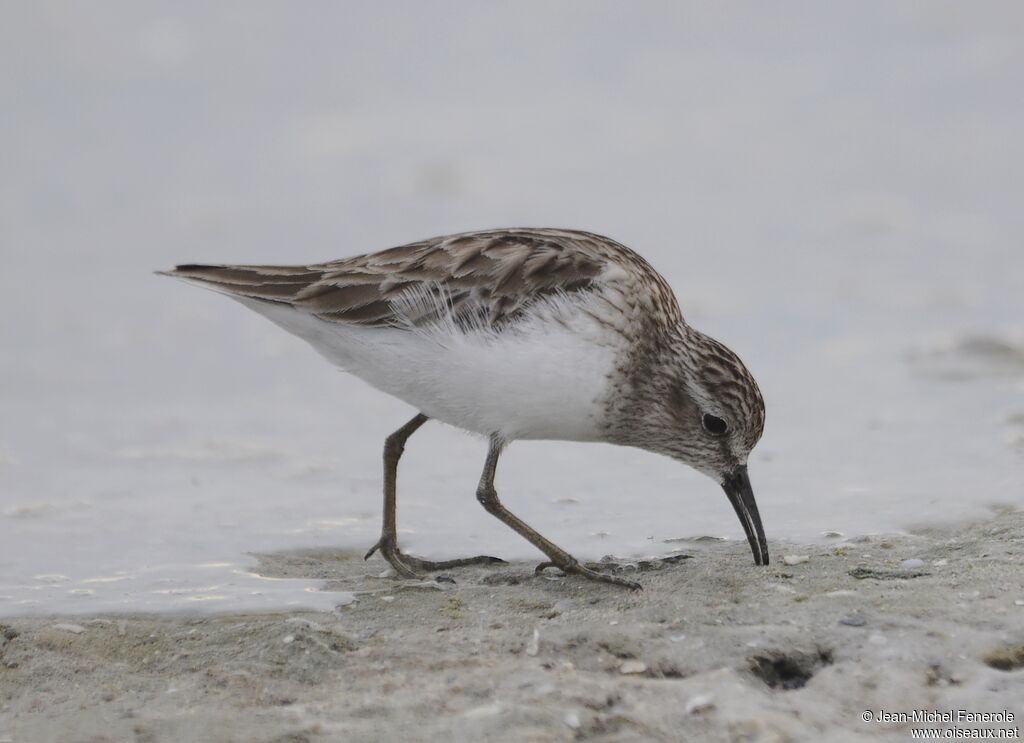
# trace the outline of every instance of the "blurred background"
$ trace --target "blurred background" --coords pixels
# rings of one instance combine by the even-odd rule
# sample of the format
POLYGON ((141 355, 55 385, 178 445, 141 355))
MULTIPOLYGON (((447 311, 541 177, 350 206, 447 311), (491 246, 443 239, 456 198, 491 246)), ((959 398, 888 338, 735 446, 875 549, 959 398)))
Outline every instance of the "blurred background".
MULTIPOLYGON (((560 226, 605 233, 647 256, 675 288, 687 320, 736 349, 759 380, 769 406, 766 433, 751 462, 751 473, 774 555, 785 539, 816 540, 953 522, 1024 504, 1024 259, 1021 178, 1024 166, 1024 8, 1018 3, 484 3, 203 2, 5 3, 0 20, 0 613, 331 602, 299 581, 263 581, 249 573, 251 553, 305 547, 369 548, 379 534, 381 441, 415 411, 332 369, 309 348, 238 304, 152 273, 180 262, 305 263, 372 251, 439 234, 499 226, 560 226)), ((642 452, 590 444, 519 443, 504 457, 497 481, 506 503, 541 532, 583 557, 666 553, 704 535, 729 537, 745 553, 741 529, 717 485, 679 465, 642 452)), ((431 558, 487 552, 514 559, 541 556, 478 506, 473 495, 486 444, 433 423, 410 441, 398 488, 403 546, 431 558)))

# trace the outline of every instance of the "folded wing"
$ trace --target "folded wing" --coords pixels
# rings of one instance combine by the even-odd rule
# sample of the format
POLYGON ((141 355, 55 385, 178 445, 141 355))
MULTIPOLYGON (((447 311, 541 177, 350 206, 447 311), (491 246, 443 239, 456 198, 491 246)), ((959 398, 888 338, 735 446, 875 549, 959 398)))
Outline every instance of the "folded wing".
POLYGON ((540 229, 475 232, 436 238, 378 252, 326 263, 306 266, 182 265, 167 273, 237 297, 286 304, 330 322, 375 327, 415 327, 449 318, 466 325, 497 327, 515 320, 533 301, 559 293, 568 294, 592 290, 599 275, 614 257, 611 248, 633 254, 622 246, 590 233, 540 229))

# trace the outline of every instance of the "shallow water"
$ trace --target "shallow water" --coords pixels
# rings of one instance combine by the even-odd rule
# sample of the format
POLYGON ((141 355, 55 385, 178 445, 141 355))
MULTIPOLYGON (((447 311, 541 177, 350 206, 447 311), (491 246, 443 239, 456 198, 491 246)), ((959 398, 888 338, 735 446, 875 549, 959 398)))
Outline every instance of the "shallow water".
MULTIPOLYGON (((996 505, 1024 506, 1024 215, 1019 206, 1019 175, 1024 169, 1024 60, 1018 4, 745 8, 742 17, 716 7, 556 5, 452 6, 445 15, 416 6, 308 6, 305 14, 249 4, 245 17, 205 7, 112 5, 95 8, 6 8, 0 51, 0 511, 0 614, 113 610, 225 610, 334 605, 345 598, 316 592, 316 582, 265 580, 251 574, 254 553, 312 547, 367 548, 379 533, 381 440, 415 412, 332 369, 307 347, 236 303, 149 273, 179 262, 299 262, 333 258, 451 231, 503 225, 573 226, 610 234, 642 252, 671 282, 691 323, 734 347, 758 378, 768 403, 768 424, 750 469, 770 541, 905 529, 978 517, 996 505)), ((739 525, 718 486, 681 466, 639 451, 563 443, 518 443, 502 459, 497 483, 507 505, 553 540, 584 557, 666 553, 703 534, 743 540, 739 525)), ((509 558, 537 557, 535 550, 480 509, 473 496, 486 445, 432 423, 411 439, 401 473, 399 517, 405 548, 433 558, 485 552, 509 558)))

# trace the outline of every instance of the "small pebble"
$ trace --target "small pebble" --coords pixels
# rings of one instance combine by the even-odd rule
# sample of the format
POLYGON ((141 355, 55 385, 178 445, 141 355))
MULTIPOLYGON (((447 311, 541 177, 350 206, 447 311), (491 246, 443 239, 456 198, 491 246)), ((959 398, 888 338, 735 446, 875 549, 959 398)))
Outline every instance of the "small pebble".
POLYGON ((934 565, 932 566, 944 566, 948 564, 948 559, 943 558, 943 559, 934 560, 932 564, 934 565))
POLYGON ((78 634, 85 632, 85 628, 81 625, 68 623, 59 623, 53 625, 53 629, 55 629, 78 634))
POLYGON ((392 595, 387 595, 385 596, 381 596, 380 599, 385 602, 393 602, 396 598, 392 595))
POLYGON ((287 635, 282 638, 282 642, 285 644, 289 644, 293 643, 295 639, 294 635, 288 634, 290 635, 287 635))
POLYGON ((900 563, 900 567, 906 569, 914 569, 923 567, 925 564, 923 560, 914 558, 904 560, 900 563))
POLYGON ((809 556, 805 555, 788 555, 783 557, 783 563, 788 566, 791 566, 809 562, 809 556))
POLYGON ((705 711, 714 708, 713 697, 709 694, 698 694, 688 700, 685 705, 684 711, 687 715, 705 711))
POLYGON ((644 662, 637 660, 626 660, 620 667, 620 673, 625 675, 644 674, 647 670, 647 666, 644 662))
POLYGON ((839 624, 854 627, 860 627, 866 625, 866 620, 863 616, 856 614, 843 617, 838 620, 839 624))
POLYGON ((539 642, 540 636, 539 629, 535 627, 531 638, 527 645, 525 652, 529 656, 533 657, 538 655, 539 651, 539 642))
POLYGON ((1018 599, 1013 602, 1017 606, 1024 606, 1024 599, 1018 599))
POLYGON ((564 723, 573 730, 578 730, 581 726, 581 722, 578 714, 574 712, 567 712, 563 719, 564 723))

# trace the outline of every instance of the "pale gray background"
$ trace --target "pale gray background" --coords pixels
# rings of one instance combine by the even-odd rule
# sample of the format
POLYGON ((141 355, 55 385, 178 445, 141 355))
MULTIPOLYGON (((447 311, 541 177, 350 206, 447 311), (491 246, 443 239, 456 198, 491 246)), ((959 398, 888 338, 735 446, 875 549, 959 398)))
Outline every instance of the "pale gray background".
MULTIPOLYGON (((331 368, 300 342, 229 300, 151 274, 180 261, 303 263, 374 250, 441 233, 497 226, 576 226, 611 235, 646 255, 673 285, 689 320, 737 349, 760 381, 768 402, 768 428, 750 466, 769 538, 818 538, 828 528, 852 534, 979 516, 993 503, 1024 504, 1024 286, 1021 181, 1024 159, 1024 12, 1020 3, 397 3, 11 3, 0 11, 0 612, 165 604, 162 597, 203 589, 223 608, 243 601, 245 552, 304 546, 369 547, 378 534, 380 441, 414 412, 331 368)), ((585 556, 666 552, 665 538, 743 534, 718 486, 667 460, 629 450, 559 443, 515 445, 502 463, 498 482, 508 505, 550 537, 585 556)), ((472 497, 485 445, 434 423, 410 442, 398 509, 406 546, 431 557, 489 551, 508 557, 533 557, 533 548, 482 512, 472 497)))

